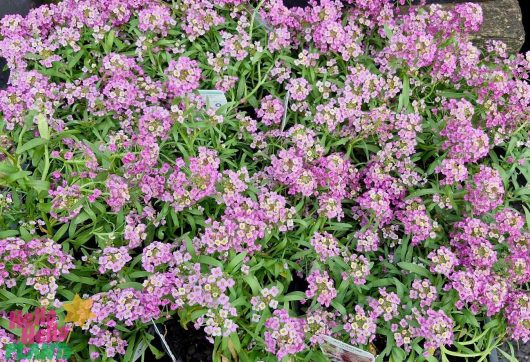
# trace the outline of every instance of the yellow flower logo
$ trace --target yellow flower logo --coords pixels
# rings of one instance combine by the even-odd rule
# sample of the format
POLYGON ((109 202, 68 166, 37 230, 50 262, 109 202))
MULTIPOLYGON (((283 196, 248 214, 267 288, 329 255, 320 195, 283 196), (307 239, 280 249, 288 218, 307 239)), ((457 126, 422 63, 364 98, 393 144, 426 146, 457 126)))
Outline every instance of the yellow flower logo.
POLYGON ((74 322, 77 326, 81 326, 85 324, 87 320, 91 318, 95 318, 95 314, 91 310, 92 305, 93 301, 89 299, 84 300, 80 298, 78 294, 76 294, 73 301, 63 304, 64 309, 67 311, 65 322, 74 322))

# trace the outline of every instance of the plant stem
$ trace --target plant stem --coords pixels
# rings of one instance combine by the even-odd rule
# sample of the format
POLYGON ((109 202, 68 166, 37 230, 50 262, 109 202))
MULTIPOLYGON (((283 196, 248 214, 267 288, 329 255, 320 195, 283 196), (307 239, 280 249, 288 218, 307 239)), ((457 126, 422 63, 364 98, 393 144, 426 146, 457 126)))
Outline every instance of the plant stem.
POLYGON ((48 146, 49 145, 45 144, 45 155, 44 153, 45 159, 45 163, 43 172, 41 176, 41 181, 43 181, 45 180, 49 170, 50 164, 49 155, 49 151, 48 146))
POLYGON ((257 85, 252 89, 250 93, 249 93, 244 97, 240 100, 240 102, 241 104, 246 102, 247 99, 251 96, 264 84, 267 79, 267 77, 270 72, 274 66, 274 62, 265 74, 262 79, 260 79, 257 85))
POLYGON ((249 31, 249 39, 252 40, 252 36, 255 19, 257 13, 259 9, 260 9, 264 2, 264 0, 261 0, 260 2, 254 10, 252 15, 251 20, 249 31))

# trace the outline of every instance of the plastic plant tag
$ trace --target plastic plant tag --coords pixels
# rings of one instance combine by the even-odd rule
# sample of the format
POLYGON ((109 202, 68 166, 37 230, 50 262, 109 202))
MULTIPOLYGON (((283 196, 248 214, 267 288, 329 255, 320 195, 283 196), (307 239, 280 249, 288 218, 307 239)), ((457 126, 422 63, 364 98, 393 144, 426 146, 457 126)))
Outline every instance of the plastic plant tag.
POLYGON ((173 354, 164 336, 160 331, 157 326, 153 319, 151 319, 152 325, 153 323, 154 328, 160 339, 166 352, 173 362, 180 362, 180 358, 178 361, 176 358, 173 354))
POLYGON ((254 20, 256 24, 265 28, 268 34, 270 32, 274 29, 273 28, 267 21, 263 19, 259 13, 259 9, 255 9, 253 6, 249 5, 246 7, 250 14, 249 15, 254 17, 254 20))
POLYGON ((261 17, 259 13, 256 13, 256 15, 255 19, 258 24, 264 27, 267 31, 267 32, 271 32, 273 29, 270 24, 261 17))
POLYGON ((208 107, 214 109, 215 111, 227 103, 227 100, 224 92, 216 90, 198 90, 198 92, 202 97, 208 107))
POLYGON ((285 96, 284 103, 284 112, 282 120, 281 129, 283 132, 286 125, 287 117, 288 106, 290 98, 290 94, 289 91, 287 91, 285 96))
POLYGON ((324 355, 324 356, 328 358, 330 362, 375 362, 375 357, 370 353, 354 347, 331 337, 325 336, 323 340, 320 344, 320 347, 324 355))
POLYGON ((142 356, 144 343, 145 342, 141 341, 140 342, 138 345, 134 355, 132 358, 132 362, 134 362, 136 361, 142 356))

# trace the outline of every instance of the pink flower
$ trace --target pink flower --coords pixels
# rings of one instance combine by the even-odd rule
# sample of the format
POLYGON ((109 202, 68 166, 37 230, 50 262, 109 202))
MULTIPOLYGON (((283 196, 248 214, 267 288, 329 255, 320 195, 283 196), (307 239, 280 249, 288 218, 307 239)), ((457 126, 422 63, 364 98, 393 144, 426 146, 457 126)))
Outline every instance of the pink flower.
POLYGON ((199 88, 199 84, 201 76, 201 71, 196 61, 184 56, 176 60, 171 60, 166 69, 165 73, 168 78, 166 84, 168 92, 176 97, 180 97, 190 93, 194 90, 199 88))
POLYGON ((295 100, 300 101, 305 100, 311 91, 311 87, 308 81, 303 78, 295 78, 290 80, 286 88, 290 93, 290 97, 295 100))
POLYGON ((311 244, 315 250, 320 260, 325 261, 329 258, 334 257, 339 255, 338 243, 335 237, 327 232, 321 233, 315 232, 314 236, 310 240, 311 244))
POLYGON ((351 254, 353 255, 344 258, 345 262, 349 263, 349 269, 345 272, 341 273, 344 280, 345 280, 351 277, 356 285, 362 285, 366 283, 366 277, 370 276, 371 265, 368 259, 362 255, 351 254))
POLYGON ((266 125, 280 124, 282 120, 284 113, 284 107, 282 101, 269 95, 262 99, 260 108, 257 111, 257 116, 262 119, 262 122, 266 125))
POLYGON ((375 320, 382 315, 385 321, 389 321, 398 315, 399 313, 398 309, 401 303, 401 301, 399 297, 396 293, 387 291, 386 288, 379 288, 379 292, 380 296, 378 299, 373 298, 369 298, 369 305, 372 309, 369 316, 375 320))
POLYGON ((105 273, 106 270, 110 270, 115 273, 119 272, 132 258, 129 254, 127 247, 105 247, 102 254, 98 259, 99 269, 100 273, 105 273))
POLYGON ((326 271, 320 272, 319 270, 315 270, 308 276, 307 281, 309 285, 307 290, 305 294, 307 298, 312 298, 316 297, 317 301, 324 306, 329 307, 331 303, 337 294, 334 284, 333 280, 331 279, 326 271))
POLYGON ((509 324, 508 330, 511 338, 517 341, 521 341, 524 343, 530 342, 530 295, 526 292, 514 292, 510 294, 508 306, 505 313, 509 324))
POLYGON ((409 297, 414 300, 419 300, 421 308, 430 307, 437 298, 437 292, 436 287, 434 287, 428 279, 418 280, 420 279, 415 279, 412 284, 412 287, 409 293, 409 297))
POLYGON ((304 331, 304 319, 290 317, 287 311, 282 309, 279 309, 274 311, 272 316, 265 323, 266 330, 264 334, 265 344, 267 351, 276 355, 279 360, 286 356, 295 354, 304 350, 306 347, 304 343, 305 336, 304 331))
POLYGON ((124 179, 116 175, 110 175, 107 181, 106 185, 110 195, 106 200, 107 203, 111 208, 113 212, 119 212, 126 204, 130 200, 129 189, 127 184, 124 179))
POLYGON ((154 4, 144 9, 139 11, 138 16, 139 22, 138 27, 140 30, 145 32, 150 31, 166 36, 169 29, 177 24, 175 20, 174 20, 172 16, 170 7, 162 5, 156 5, 154 4))
POLYGON ((356 232, 354 236, 357 238, 357 245, 356 250, 359 252, 364 252, 377 251, 379 246, 379 237, 377 233, 370 229, 365 230, 356 232))
POLYGON ((440 246, 437 250, 431 252, 428 256, 432 263, 430 268, 431 272, 438 273, 448 276, 454 271, 454 269, 459 263, 458 259, 454 253, 448 248, 444 246, 440 246))
MULTIPOLYGON (((421 337, 425 339, 424 350, 432 349, 436 349, 444 345, 448 345, 452 344, 454 337, 453 333, 454 321, 446 315, 444 311, 437 311, 431 309, 427 310, 425 315, 422 314, 418 315, 417 320, 419 324, 419 328, 415 328, 414 337, 421 337)), ((430 353, 426 351, 425 354, 430 353)))
POLYGON ((349 334, 351 343, 354 345, 365 345, 374 340, 375 339, 376 327, 375 319, 370 316, 368 316, 361 306, 357 305, 355 307, 355 314, 350 314, 345 318, 345 322, 343 327, 345 331, 349 334))
POLYGON ((466 189, 467 193, 464 198, 472 205, 474 211, 478 214, 482 214, 492 210, 501 205, 504 200, 504 187, 502 179, 497 171, 489 167, 481 165, 479 172, 473 176, 473 183, 468 183, 466 189))

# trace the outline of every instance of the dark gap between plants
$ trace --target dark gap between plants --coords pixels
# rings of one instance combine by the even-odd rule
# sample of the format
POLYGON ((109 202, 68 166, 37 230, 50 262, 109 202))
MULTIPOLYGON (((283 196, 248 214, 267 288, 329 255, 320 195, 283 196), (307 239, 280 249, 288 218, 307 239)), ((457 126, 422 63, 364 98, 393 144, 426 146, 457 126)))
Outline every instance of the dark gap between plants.
MULTIPOLYGON (((167 343, 178 362, 208 362, 212 361, 213 350, 213 346, 210 342, 206 340, 204 330, 196 330, 191 324, 187 330, 182 327, 177 319, 171 319, 163 324, 157 324, 160 331, 164 336, 167 343)), ((165 352, 165 348, 153 327, 148 330, 155 338, 151 343, 157 349, 165 352)), ((147 361, 172 362, 171 358, 167 354, 161 358, 157 360, 153 353, 148 349, 145 356, 147 361)))
POLYGON ((530 1, 526 0, 518 0, 521 8, 522 14, 523 24, 525 31, 526 34, 525 41, 520 51, 522 53, 524 53, 530 50, 530 1))
MULTIPOLYGON (((296 291, 305 292, 307 289, 309 285, 307 282, 306 278, 302 278, 295 273, 294 272, 290 275, 292 275, 292 280, 288 287, 287 292, 288 293, 294 292, 296 291)), ((294 308, 297 315, 303 315, 301 305, 299 301, 294 302, 294 308)))

